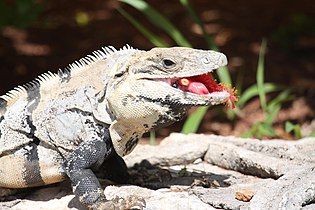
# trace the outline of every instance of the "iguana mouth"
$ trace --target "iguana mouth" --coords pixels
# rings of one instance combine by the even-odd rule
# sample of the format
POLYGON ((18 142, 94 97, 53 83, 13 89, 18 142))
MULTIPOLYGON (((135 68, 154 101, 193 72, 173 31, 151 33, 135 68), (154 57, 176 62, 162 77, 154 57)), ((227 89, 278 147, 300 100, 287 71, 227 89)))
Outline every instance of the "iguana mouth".
POLYGON ((181 91, 193 93, 194 94, 206 96, 216 92, 221 92, 225 91, 229 93, 230 95, 226 102, 227 104, 233 108, 235 107, 235 101, 237 101, 237 98, 235 89, 223 84, 217 83, 215 79, 213 78, 211 73, 210 72, 205 74, 188 77, 176 78, 162 79, 162 81, 167 83, 173 87, 173 88, 180 89, 181 91))
POLYGON ((189 92, 194 93, 200 95, 206 95, 213 92, 217 92, 222 90, 221 85, 220 85, 215 81, 210 73, 206 74, 189 77, 175 79, 175 81, 171 81, 171 85, 174 87, 179 89, 185 92, 189 92))

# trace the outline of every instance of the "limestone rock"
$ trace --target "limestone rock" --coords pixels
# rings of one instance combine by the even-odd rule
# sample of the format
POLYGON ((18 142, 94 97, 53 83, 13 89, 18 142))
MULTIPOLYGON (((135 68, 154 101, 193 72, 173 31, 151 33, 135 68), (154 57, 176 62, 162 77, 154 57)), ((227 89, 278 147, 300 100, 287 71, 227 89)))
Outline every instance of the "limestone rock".
MULTIPOLYGON (((156 146, 140 145, 129 155, 125 157, 132 179, 131 185, 106 187, 105 194, 108 199, 123 198, 134 196, 144 197, 146 204, 146 210, 174 209, 253 209, 257 210, 264 209, 284 209, 288 210, 301 209, 306 210, 315 209, 314 203, 315 199, 315 138, 307 138, 296 141, 273 140, 263 141, 255 139, 247 139, 209 135, 202 135, 192 134, 188 135, 178 134, 173 134, 156 146)), ((15 210, 30 209, 35 210, 42 209, 83 210, 84 208, 72 194, 69 183, 65 182, 59 184, 28 190, 23 195, 6 197, 11 201, 0 199, 0 210, 11 209, 15 210)))

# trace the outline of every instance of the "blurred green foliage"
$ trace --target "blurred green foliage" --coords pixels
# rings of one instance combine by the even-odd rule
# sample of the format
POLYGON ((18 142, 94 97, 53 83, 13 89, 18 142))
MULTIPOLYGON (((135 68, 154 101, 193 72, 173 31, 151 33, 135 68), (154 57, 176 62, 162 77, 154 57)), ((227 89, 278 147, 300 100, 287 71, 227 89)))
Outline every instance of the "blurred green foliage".
POLYGON ((146 2, 142 0, 120 0, 123 2, 132 6, 142 12, 153 25, 164 31, 180 46, 186 47, 190 47, 192 46, 186 39, 178 29, 165 17, 146 2))
POLYGON ((15 26, 21 28, 25 28, 31 25, 38 17, 43 10, 43 7, 44 1, 32 0, 23 0, 7 1, 1 0, 0 3, 0 28, 10 25, 15 26))
POLYGON ((150 132, 149 144, 151 145, 156 145, 157 144, 156 139, 156 134, 154 130, 153 130, 151 131, 150 132))
POLYGON ((191 133, 195 133, 197 132, 200 125, 206 113, 207 113, 208 107, 204 106, 205 107, 200 107, 194 112, 189 115, 184 124, 182 129, 182 133, 186 134, 191 133))
MULTIPOLYGON (((283 90, 283 88, 273 83, 264 83, 264 76, 265 72, 264 65, 264 61, 266 49, 266 41, 263 39, 261 46, 256 76, 257 84, 254 84, 243 91, 243 93, 236 104, 236 110, 226 110, 227 116, 230 120, 235 120, 238 115, 242 115, 241 108, 245 106, 248 101, 255 97, 259 96, 260 103, 264 116, 263 120, 255 123, 247 132, 242 135, 245 137, 254 137, 259 138, 272 137, 276 137, 277 135, 273 127, 274 120, 279 112, 283 103, 284 102, 292 98, 290 90, 283 90), (279 91, 282 90, 274 99, 267 101, 267 94, 273 92, 279 91)), ((152 24, 165 32, 180 46, 188 47, 192 46, 176 27, 163 15, 152 7, 144 0, 120 0, 123 2, 133 7, 143 13, 152 24)), ((161 47, 165 47, 169 46, 162 38, 156 35, 138 21, 123 9, 119 8, 118 10, 123 16, 149 40, 155 45, 161 47)), ((193 133, 197 132, 202 120, 207 112, 208 107, 199 107, 196 111, 189 115, 183 126, 182 131, 184 133, 193 133)), ((188 0, 178 0, 186 9, 193 20, 200 28, 202 32, 209 49, 215 50, 219 50, 213 41, 213 37, 207 34, 203 24, 188 0)), ((227 68, 225 67, 217 71, 220 81, 225 84, 232 84, 231 76, 227 68)), ((236 84, 237 87, 241 87, 241 84, 236 84)), ((294 127, 296 131, 298 129, 294 127)))
POLYGON ((301 129, 301 128, 298 124, 294 124, 288 121, 285 124, 285 131, 289 133, 292 132, 293 132, 294 136, 299 139, 300 138, 302 138, 301 129))
MULTIPOLYGON (((264 119, 253 124, 249 130, 242 135, 244 137, 255 137, 260 139, 265 138, 270 138, 277 137, 277 134, 273 126, 274 121, 278 114, 280 110, 283 103, 288 100, 292 99, 291 90, 287 89, 281 92, 273 99, 268 102, 266 98, 267 91, 278 90, 281 88, 273 84, 264 83, 265 67, 264 69, 265 59, 266 47, 267 43, 264 39, 261 44, 257 69, 256 77, 257 83, 256 88, 259 98, 261 107, 264 115, 264 119)), ((246 103, 241 98, 240 102, 246 103)))
POLYGON ((290 51, 293 49, 297 48, 298 45, 301 37, 314 37, 315 35, 315 20, 313 17, 305 15, 306 14, 296 14, 292 15, 290 20, 288 24, 284 25, 283 25, 273 32, 272 38, 274 42, 279 44, 283 49, 290 51))
MULTIPOLYGON (((165 32, 180 46, 185 47, 192 47, 192 45, 172 23, 164 16, 143 0, 119 0, 133 7, 143 13, 152 24, 165 32)), ((156 35, 144 26, 137 20, 128 13, 122 8, 119 8, 118 11, 136 28, 154 45, 160 47, 165 47, 169 46, 163 39, 156 35)), ((183 127, 182 133, 192 133, 196 132, 203 118, 206 113, 208 107, 199 107, 193 114, 189 115, 183 127)), ((209 49, 215 50, 219 50, 217 46, 213 43, 213 38, 207 34, 205 30, 202 22, 197 15, 188 0, 181 0, 180 2, 187 10, 189 14, 192 18, 198 25, 203 33, 204 38, 207 44, 209 49)), ((217 72, 221 82, 225 84, 231 84, 232 82, 231 77, 227 68, 228 67, 221 67, 217 72)), ((227 111, 228 115, 233 115, 233 112, 227 111)))
POLYGON ((135 19, 123 9, 122 8, 118 8, 118 10, 132 25, 136 28, 152 43, 156 46, 159 47, 168 47, 168 44, 161 38, 153 33, 144 26, 139 22, 135 19))

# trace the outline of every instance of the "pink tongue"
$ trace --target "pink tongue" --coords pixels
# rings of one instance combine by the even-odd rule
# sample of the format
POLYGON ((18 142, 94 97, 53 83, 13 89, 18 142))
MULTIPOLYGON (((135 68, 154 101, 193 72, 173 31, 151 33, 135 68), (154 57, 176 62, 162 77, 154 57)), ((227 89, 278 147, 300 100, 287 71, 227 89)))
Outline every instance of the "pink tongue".
POLYGON ((197 82, 190 82, 187 88, 188 91, 196 94, 204 95, 209 94, 209 92, 205 85, 203 83, 197 82))

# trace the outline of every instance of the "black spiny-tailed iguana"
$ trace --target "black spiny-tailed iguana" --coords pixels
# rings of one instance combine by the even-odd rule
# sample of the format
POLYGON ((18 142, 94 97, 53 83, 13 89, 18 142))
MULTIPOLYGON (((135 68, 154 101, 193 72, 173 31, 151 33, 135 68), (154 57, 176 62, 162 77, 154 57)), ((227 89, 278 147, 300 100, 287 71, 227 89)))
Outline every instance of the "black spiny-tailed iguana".
MULTIPOLYGON (((106 47, 72 64, 65 70, 61 70, 56 74, 50 72, 43 74, 33 81, 23 86, 19 86, 0 97, 0 186, 2 190, 8 188, 23 188, 39 186, 59 182, 68 177, 71 181, 74 193, 85 206, 92 209, 108 209, 112 208, 121 209, 127 208, 126 202, 107 201, 94 171, 100 170, 113 180, 119 182, 124 182, 128 176, 125 164, 121 157, 131 152, 137 143, 142 134, 152 129, 166 126, 181 119, 191 106, 212 105, 225 103, 234 97, 233 93, 223 86, 216 83, 209 72, 227 64, 226 56, 217 52, 178 47, 168 48, 156 48, 146 51, 134 49, 127 45, 118 51, 112 47, 106 47)), ((141 199, 135 199, 132 205, 138 205, 141 199)))

